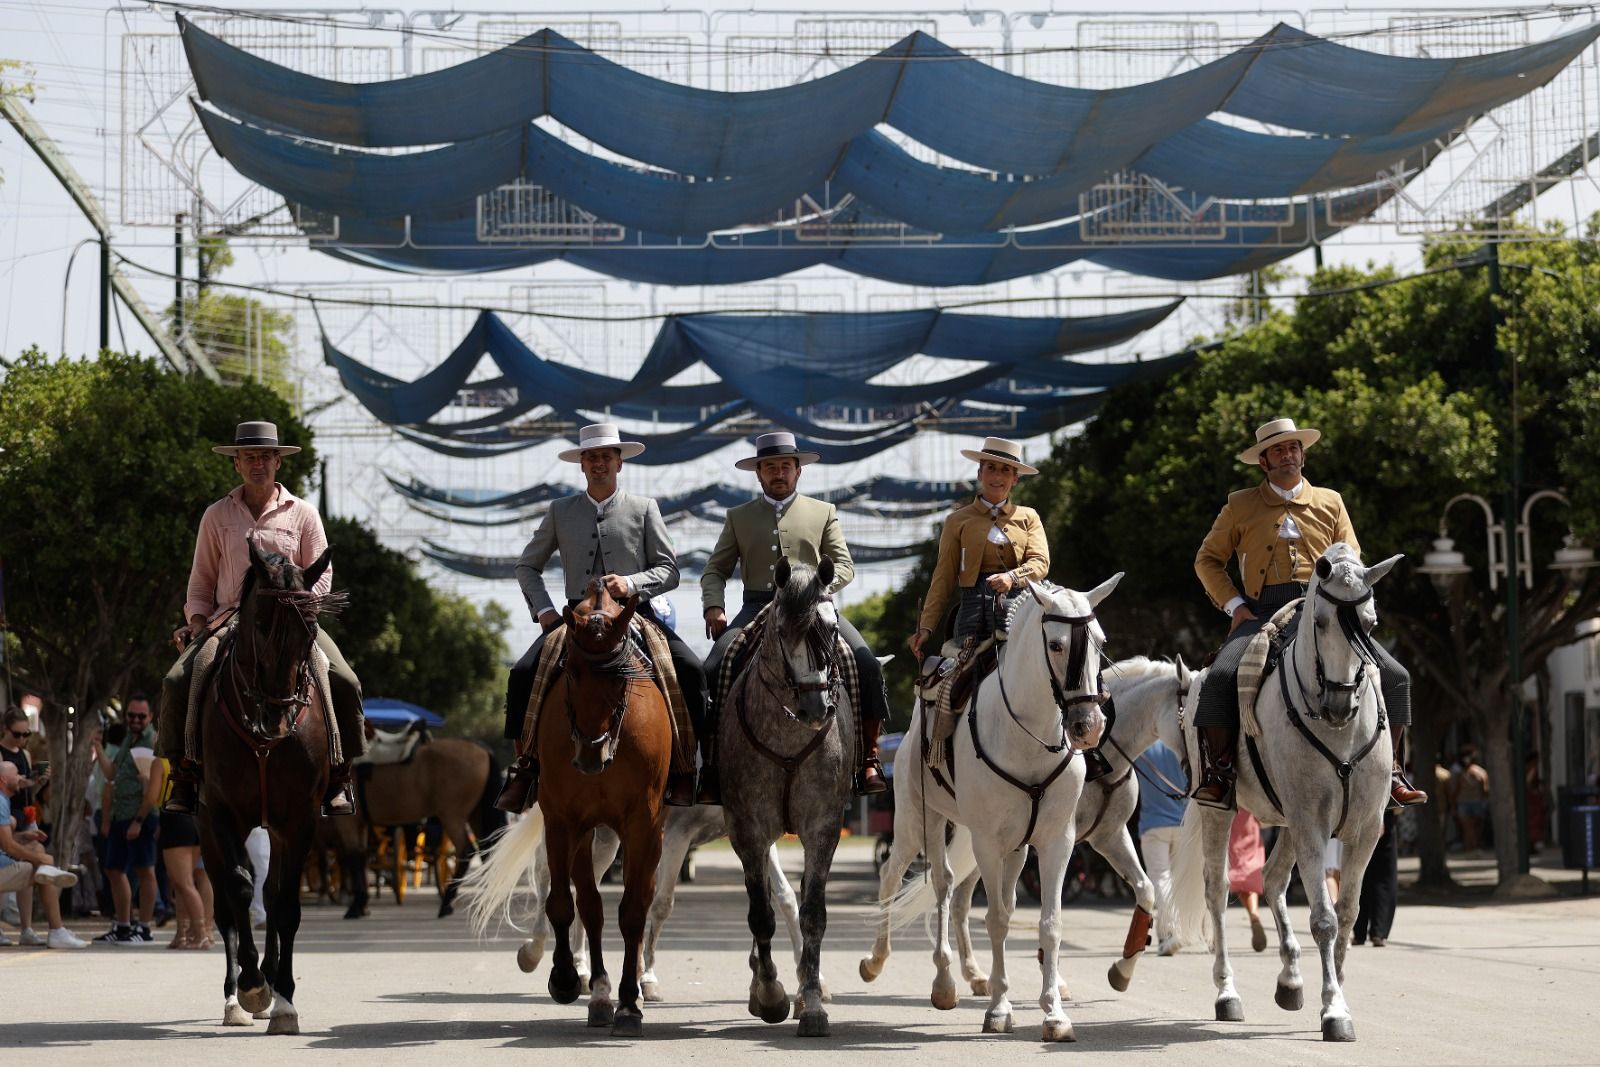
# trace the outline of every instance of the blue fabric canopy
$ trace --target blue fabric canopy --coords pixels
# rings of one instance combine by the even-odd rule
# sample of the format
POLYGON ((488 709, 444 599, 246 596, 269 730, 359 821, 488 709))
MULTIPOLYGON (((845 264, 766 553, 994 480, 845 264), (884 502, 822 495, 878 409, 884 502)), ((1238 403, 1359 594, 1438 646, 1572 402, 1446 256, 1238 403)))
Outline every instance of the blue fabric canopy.
MULTIPOLYGON (((423 555, 449 570, 475 577, 494 580, 513 580, 518 556, 488 556, 461 552, 433 541, 424 540, 421 549, 423 555)), ((924 545, 917 543, 887 546, 852 544, 850 548, 852 559, 858 566, 907 558, 919 553, 924 545)), ((702 574, 710 554, 704 548, 678 553, 677 560, 680 573, 692 577, 702 574)), ((552 582, 551 568, 547 566, 546 581, 552 582)))
POLYGON ((379 697, 367 697, 362 700, 365 720, 380 728, 398 729, 419 721, 430 727, 440 727, 446 723, 443 716, 413 703, 398 699, 379 697))

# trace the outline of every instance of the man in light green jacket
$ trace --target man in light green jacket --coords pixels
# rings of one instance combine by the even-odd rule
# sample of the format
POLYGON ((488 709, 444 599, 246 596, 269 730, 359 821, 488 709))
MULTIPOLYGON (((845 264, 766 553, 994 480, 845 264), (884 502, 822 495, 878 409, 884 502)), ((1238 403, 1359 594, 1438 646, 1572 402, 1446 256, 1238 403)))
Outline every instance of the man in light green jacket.
MULTIPOLYGON (((853 576, 853 563, 833 505, 796 492, 802 467, 820 458, 817 453, 798 450, 793 433, 777 432, 758 436, 755 455, 737 461, 738 469, 756 472, 763 495, 731 509, 701 579, 703 610, 708 636, 717 642, 706 662, 706 674, 714 697, 723 657, 734 636, 773 598, 775 569, 782 558, 816 567, 825 556, 833 561, 835 574, 830 593, 846 585, 853 576), (742 607, 730 624, 725 609, 726 584, 738 564, 744 586, 742 607)), ((887 709, 887 696, 879 661, 841 612, 838 630, 855 656, 863 705, 858 711, 861 763, 855 786, 858 795, 880 794, 889 788, 878 756, 878 738, 887 709)), ((699 803, 721 803, 714 748, 717 708, 708 711, 708 726, 703 735, 699 803)))

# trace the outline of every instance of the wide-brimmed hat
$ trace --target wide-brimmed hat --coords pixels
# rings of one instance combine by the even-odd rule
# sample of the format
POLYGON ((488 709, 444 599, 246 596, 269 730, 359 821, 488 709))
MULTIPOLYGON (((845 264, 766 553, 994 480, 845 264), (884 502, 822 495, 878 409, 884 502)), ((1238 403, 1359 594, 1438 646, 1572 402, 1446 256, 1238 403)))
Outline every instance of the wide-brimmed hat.
POLYGON ((753 456, 736 461, 735 465, 738 470, 756 471, 761 460, 772 458, 794 457, 801 466, 818 461, 820 457, 820 453, 798 450, 795 437, 791 432, 779 431, 758 435, 755 440, 756 452, 753 456))
POLYGON ((580 462, 582 453, 590 449, 607 448, 619 449, 623 460, 632 459, 646 450, 642 443, 621 440, 617 424, 601 423, 588 425, 581 428, 577 447, 564 450, 559 453, 559 460, 576 463, 580 462))
POLYGON ((1297 428, 1292 418, 1284 418, 1271 421, 1262 425, 1255 432, 1255 444, 1238 454, 1237 458, 1241 463, 1255 467, 1262 453, 1274 445, 1291 440, 1299 441, 1304 449, 1308 449, 1322 437, 1319 430, 1308 428, 1297 428))
POLYGON ((243 450, 272 450, 283 456, 299 453, 302 449, 298 446, 279 444, 278 429, 274 423, 265 421, 248 421, 237 424, 235 440, 232 444, 213 446, 212 451, 219 454, 234 456, 243 450))
POLYGON ((1021 475, 1031 475, 1039 473, 1036 468, 1022 461, 1021 445, 1017 442, 997 437, 990 437, 985 439, 982 450, 965 449, 961 450, 961 456, 979 463, 986 460, 998 462, 1014 467, 1021 475))

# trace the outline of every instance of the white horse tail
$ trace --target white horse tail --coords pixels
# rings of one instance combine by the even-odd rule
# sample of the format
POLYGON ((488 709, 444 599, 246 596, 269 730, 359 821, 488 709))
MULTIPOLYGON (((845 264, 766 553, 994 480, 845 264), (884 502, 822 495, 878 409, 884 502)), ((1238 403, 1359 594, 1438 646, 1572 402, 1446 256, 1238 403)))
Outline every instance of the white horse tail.
POLYGON ((466 901, 471 927, 479 937, 487 936, 491 925, 497 923, 519 929, 511 914, 511 905, 526 877, 531 877, 543 838, 544 822, 540 809, 536 804, 519 820, 490 838, 493 845, 486 861, 472 868, 462 882, 462 897, 466 901))
MULTIPOLYGON (((937 902, 931 874, 925 874, 903 885, 886 903, 880 906, 880 914, 887 913, 891 930, 902 929, 934 912, 937 902)), ((958 885, 977 868, 971 833, 967 828, 956 824, 951 840, 946 849, 947 858, 953 872, 951 887, 958 885)))
POLYGON ((1170 906, 1173 911, 1173 925, 1181 942, 1194 945, 1211 943, 1210 918, 1205 892, 1205 860, 1200 805, 1190 802, 1187 807, 1171 857, 1171 887, 1170 906))

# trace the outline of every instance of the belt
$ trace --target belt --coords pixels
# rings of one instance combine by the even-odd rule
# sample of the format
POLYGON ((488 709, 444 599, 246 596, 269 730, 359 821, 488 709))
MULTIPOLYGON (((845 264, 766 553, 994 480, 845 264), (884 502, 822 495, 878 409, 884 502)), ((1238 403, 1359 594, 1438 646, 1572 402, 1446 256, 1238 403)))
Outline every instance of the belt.
POLYGON ((765 605, 771 602, 775 597, 775 590, 760 590, 744 589, 742 604, 749 605, 765 605))

